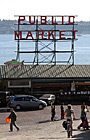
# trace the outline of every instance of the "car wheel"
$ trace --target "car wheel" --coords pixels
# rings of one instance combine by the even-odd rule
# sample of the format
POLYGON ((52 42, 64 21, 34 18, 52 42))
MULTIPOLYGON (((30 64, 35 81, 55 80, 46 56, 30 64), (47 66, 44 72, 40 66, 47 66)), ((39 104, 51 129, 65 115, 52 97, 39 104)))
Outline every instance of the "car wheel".
POLYGON ((16 108, 16 110, 21 110, 21 106, 19 105, 17 105, 16 108))
POLYGON ((44 108, 42 104, 40 104, 39 107, 40 110, 44 108))

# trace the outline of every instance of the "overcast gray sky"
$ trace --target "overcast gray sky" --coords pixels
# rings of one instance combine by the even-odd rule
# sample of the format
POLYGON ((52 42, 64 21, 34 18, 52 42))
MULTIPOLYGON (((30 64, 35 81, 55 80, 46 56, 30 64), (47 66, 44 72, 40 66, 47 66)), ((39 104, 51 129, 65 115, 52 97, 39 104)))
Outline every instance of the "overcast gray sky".
POLYGON ((78 15, 77 20, 79 21, 83 20, 84 21, 90 21, 90 1, 88 0, 1 0, 0 3, 0 19, 15 19, 14 15, 78 15))

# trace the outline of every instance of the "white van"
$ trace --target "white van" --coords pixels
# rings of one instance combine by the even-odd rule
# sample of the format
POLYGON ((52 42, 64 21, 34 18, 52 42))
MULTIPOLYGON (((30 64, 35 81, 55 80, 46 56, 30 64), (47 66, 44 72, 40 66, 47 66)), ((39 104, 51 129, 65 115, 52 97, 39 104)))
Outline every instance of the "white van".
POLYGON ((49 99, 48 97, 48 102, 49 104, 53 104, 55 101, 55 95, 50 95, 49 99))
POLYGON ((52 105, 55 101, 55 95, 51 94, 44 94, 38 99, 46 101, 49 106, 52 102, 52 105))

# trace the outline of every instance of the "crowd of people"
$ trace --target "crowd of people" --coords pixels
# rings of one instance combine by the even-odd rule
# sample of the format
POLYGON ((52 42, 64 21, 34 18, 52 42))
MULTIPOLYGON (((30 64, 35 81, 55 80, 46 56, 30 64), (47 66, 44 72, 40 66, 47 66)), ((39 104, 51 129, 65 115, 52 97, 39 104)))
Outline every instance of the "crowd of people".
MULTIPOLYGON (((69 103, 66 110, 64 108, 64 103, 62 103, 60 107, 61 111, 61 121, 63 119, 67 119, 65 120, 70 119, 71 119, 71 124, 73 124, 73 120, 75 119, 75 115, 71 105, 69 103)), ((89 112, 87 105, 86 106, 84 102, 81 106, 81 116, 80 117, 82 122, 81 123, 77 128, 79 131, 81 127, 86 130, 90 129, 89 128, 87 116, 87 112, 89 112)), ((54 121, 55 120, 56 112, 55 105, 52 105, 51 108, 51 121, 54 121)), ((71 129, 73 130, 73 126, 71 129)))
MULTIPOLYGON (((69 103, 66 110, 64 108, 64 103, 62 103, 60 107, 61 111, 61 119, 60 117, 61 121, 63 119, 67 119, 65 120, 70 119, 71 120, 71 124, 73 124, 73 119, 75 119, 74 111, 73 110, 71 105, 69 103)), ((81 127, 87 130, 89 129, 88 121, 87 116, 87 112, 89 112, 87 105, 86 106, 84 102, 81 106, 81 116, 80 117, 82 122, 81 123, 77 128, 79 131, 81 127)), ((15 126, 17 130, 18 131, 19 131, 19 127, 16 125, 16 121, 17 115, 13 109, 14 108, 10 109, 11 112, 9 116, 7 117, 11 119, 10 128, 10 132, 14 131, 13 130, 13 126, 15 126)), ((54 121, 55 120, 57 115, 55 105, 51 105, 51 121, 54 121)), ((71 127, 71 134, 73 130, 73 127, 71 127)))

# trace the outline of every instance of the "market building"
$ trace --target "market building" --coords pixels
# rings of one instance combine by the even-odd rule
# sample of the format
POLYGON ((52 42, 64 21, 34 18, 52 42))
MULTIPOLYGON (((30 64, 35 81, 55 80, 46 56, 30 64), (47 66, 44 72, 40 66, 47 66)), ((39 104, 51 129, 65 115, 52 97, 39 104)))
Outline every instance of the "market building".
POLYGON ((73 98, 75 100, 83 95, 84 97, 84 99, 90 95, 90 65, 49 65, 21 65, 13 66, 5 65, 7 66, 2 65, 4 66, 0 66, 0 90, 9 91, 14 95, 19 94, 30 94, 36 96, 40 96, 44 94, 53 94, 57 96, 57 98, 64 100, 66 99, 66 97, 70 98, 69 100, 73 98))

